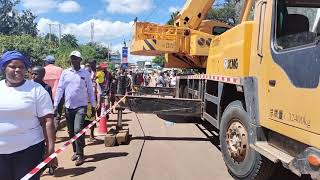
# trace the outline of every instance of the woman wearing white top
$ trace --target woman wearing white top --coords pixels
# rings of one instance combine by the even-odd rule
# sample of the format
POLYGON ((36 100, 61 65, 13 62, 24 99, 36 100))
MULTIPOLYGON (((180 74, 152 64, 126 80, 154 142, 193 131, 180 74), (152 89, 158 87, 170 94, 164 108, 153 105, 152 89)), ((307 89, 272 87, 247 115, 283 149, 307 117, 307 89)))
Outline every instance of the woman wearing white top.
MULTIPOLYGON (((33 169, 39 163, 46 157, 54 152, 54 145, 55 137, 53 119, 53 107, 52 102, 48 93, 41 85, 35 82, 23 79, 27 68, 30 64, 28 59, 18 51, 8 51, 1 56, 0 61, 0 67, 6 78, 0 82, 0 95, 1 99, 0 104, 0 179, 20 179, 33 169)), ((56 159, 48 164, 50 165, 48 166, 57 165, 56 159)), ((31 179, 40 179, 40 173, 38 173, 31 179)))

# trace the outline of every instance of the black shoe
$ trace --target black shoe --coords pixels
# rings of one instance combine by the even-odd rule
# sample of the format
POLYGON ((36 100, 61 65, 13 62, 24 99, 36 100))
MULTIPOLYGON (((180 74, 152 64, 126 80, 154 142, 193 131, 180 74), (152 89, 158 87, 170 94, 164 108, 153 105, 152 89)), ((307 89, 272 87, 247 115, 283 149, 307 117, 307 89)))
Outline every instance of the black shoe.
POLYGON ((77 158, 75 162, 75 165, 78 166, 82 165, 84 162, 84 157, 79 155, 78 157, 77 155, 77 158))
POLYGON ((74 154, 73 155, 71 158, 72 161, 76 161, 78 157, 78 155, 74 154))

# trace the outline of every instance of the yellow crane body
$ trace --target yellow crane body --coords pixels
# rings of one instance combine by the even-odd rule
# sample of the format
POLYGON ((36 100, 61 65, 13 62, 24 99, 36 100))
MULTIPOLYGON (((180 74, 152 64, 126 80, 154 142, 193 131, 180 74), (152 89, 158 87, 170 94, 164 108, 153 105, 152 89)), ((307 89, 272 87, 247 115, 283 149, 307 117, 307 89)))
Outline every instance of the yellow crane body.
MULTIPOLYGON (((192 67, 205 68, 206 73, 186 76, 179 76, 176 87, 177 97, 182 98, 197 99, 203 101, 201 118, 209 122, 218 129, 222 155, 231 175, 237 179, 269 179, 276 169, 274 163, 279 163, 299 176, 305 174, 309 175, 314 179, 320 179, 320 114, 318 109, 320 105, 320 1, 310 0, 246 0, 240 17, 241 22, 236 26, 216 34, 222 28, 217 25, 210 27, 200 18, 195 24, 201 6, 205 15, 208 10, 207 5, 196 6, 197 0, 190 0, 176 21, 176 26, 169 27, 177 29, 175 38, 166 40, 176 44, 169 49, 158 48, 154 52, 161 52, 165 54, 169 66, 188 68, 192 67), (195 6, 193 12, 191 4, 195 6), (248 18, 253 14, 253 19, 248 18)), ((141 45, 139 54, 148 55, 148 50, 144 50, 141 45)), ((163 37, 151 37, 147 39, 160 39, 163 37)), ((133 49, 133 54, 138 49, 133 49)), ((225 28, 229 27, 221 25, 225 28)))

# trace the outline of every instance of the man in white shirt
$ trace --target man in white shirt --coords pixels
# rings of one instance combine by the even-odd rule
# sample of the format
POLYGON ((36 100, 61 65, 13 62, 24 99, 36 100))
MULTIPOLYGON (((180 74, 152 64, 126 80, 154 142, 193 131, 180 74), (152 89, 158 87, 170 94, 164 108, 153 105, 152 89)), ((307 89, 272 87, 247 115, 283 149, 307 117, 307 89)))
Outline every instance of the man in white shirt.
MULTIPOLYGON (((81 131, 84 127, 85 116, 87 111, 88 98, 92 107, 92 114, 95 114, 96 107, 95 96, 93 89, 91 75, 87 70, 81 68, 80 64, 82 59, 79 51, 74 51, 70 54, 70 58, 72 67, 68 69, 64 70, 59 81, 57 92, 54 102, 55 111, 64 93, 65 97, 66 117, 69 136, 71 138, 76 134, 81 131)), ((70 160, 75 161, 76 166, 82 165, 84 161, 84 136, 80 136, 73 144, 73 150, 74 154, 70 160)))

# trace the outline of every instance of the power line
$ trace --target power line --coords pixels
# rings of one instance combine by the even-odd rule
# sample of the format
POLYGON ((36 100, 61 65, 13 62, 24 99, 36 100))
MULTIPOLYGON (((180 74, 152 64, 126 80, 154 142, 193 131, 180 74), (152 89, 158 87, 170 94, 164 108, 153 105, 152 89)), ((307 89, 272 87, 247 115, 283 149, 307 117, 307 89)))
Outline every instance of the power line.
POLYGON ((159 7, 161 2, 162 4, 164 0, 160 1, 162 0, 158 0, 157 3, 156 3, 154 8, 152 8, 156 10, 151 10, 149 14, 148 14, 142 18, 144 20, 142 21, 147 21, 153 14, 159 11, 160 7, 159 7))

